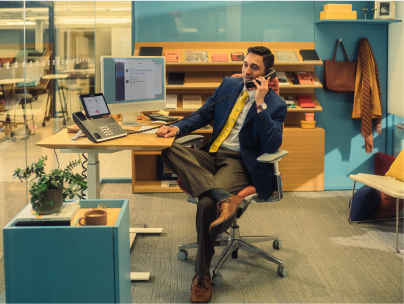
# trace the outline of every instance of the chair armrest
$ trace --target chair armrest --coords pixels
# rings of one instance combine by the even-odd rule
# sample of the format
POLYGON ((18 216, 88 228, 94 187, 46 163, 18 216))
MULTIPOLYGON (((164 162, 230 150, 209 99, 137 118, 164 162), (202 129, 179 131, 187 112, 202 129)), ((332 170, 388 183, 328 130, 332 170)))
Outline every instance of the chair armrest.
POLYGON ((290 151, 282 150, 277 150, 276 152, 272 153, 265 153, 260 156, 257 158, 258 162, 271 163, 273 163, 279 161, 285 156, 290 153, 288 152, 290 151))
POLYGON ((198 142, 203 140, 204 136, 202 135, 188 135, 179 138, 175 140, 174 139, 174 143, 182 145, 192 145, 198 142))

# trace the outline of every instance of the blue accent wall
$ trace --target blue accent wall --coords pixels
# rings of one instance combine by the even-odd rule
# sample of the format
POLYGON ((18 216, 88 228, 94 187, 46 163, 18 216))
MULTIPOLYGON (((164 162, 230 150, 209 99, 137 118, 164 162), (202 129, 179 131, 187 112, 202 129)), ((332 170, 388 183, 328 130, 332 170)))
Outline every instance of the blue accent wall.
POLYGON ((314 2, 294 1, 165 1, 140 1, 133 4, 135 20, 132 24, 135 41, 146 42, 159 41, 163 42, 178 41, 281 41, 314 42, 314 2))
MULTIPOLYGON (((335 23, 316 23, 325 4, 335 3, 352 4, 353 10, 357 12, 357 19, 364 19, 364 1, 345 2, 341 1, 233 1, 226 2, 198 1, 172 1, 150 2, 135 2, 135 21, 133 22, 135 42, 174 41, 224 41, 313 42, 322 61, 332 58, 337 39, 341 38, 350 61, 357 60, 359 40, 364 37, 368 38, 378 65, 381 86, 383 119, 381 136, 374 132, 374 145, 372 154, 366 154, 364 147, 364 140, 360 134, 361 121, 351 118, 354 94, 343 94, 327 92, 319 88, 315 92, 324 111, 316 114, 317 125, 325 129, 325 190, 351 189, 353 183, 348 174, 363 173, 374 173, 374 154, 378 152, 387 153, 391 152, 392 132, 391 126, 393 119, 386 117, 387 109, 387 77, 388 25, 384 24, 347 22, 335 23)), ((321 81, 323 78, 323 66, 318 66, 315 71, 321 81)), ((342 50, 338 49, 336 60, 344 60, 342 50)), ((372 9, 374 1, 366 1, 367 7, 372 9)), ((367 19, 373 19, 373 12, 368 10, 367 19)))

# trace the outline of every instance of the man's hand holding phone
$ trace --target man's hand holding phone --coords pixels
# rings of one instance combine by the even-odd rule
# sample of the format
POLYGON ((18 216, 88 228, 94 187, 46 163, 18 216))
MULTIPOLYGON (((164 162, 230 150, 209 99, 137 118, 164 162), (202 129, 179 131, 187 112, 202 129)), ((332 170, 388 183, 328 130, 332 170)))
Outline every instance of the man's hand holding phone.
MULTIPOLYGON (((279 96, 280 93, 279 88, 279 82, 277 77, 274 78, 268 82, 268 86, 279 96)), ((230 77, 241 77, 244 75, 240 74, 234 74, 230 77)))
POLYGON ((264 102, 265 97, 267 94, 269 90, 269 85, 270 79, 268 78, 267 80, 265 77, 261 76, 254 79, 252 80, 255 85, 257 89, 255 95, 255 100, 257 104, 258 105, 264 102))

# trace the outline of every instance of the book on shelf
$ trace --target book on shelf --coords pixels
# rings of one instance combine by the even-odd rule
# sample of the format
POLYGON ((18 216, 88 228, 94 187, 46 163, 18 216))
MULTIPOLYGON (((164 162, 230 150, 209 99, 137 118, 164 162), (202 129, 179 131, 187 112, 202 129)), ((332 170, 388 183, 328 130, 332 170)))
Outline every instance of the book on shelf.
POLYGON ((299 85, 300 83, 297 77, 295 72, 289 72, 289 76, 291 80, 294 85, 299 85))
POLYGON ((140 47, 139 52, 139 56, 162 56, 163 47, 140 47))
POLYGON ((308 85, 315 84, 314 80, 311 74, 310 73, 302 72, 295 72, 295 74, 300 84, 304 85, 308 85))
POLYGON ((301 56, 302 56, 303 61, 319 61, 320 59, 315 49, 303 49, 299 51, 301 56))
POLYGON ((178 185, 177 180, 162 180, 161 183, 161 187, 165 188, 170 187, 178 187, 178 185))
POLYGON ((202 96, 200 95, 183 95, 183 109, 199 109, 202 105, 202 96))
MULTIPOLYGON (((177 109, 177 94, 166 94, 166 109, 177 109)), ((167 114, 166 116, 168 116, 167 114)))
POLYGON ((184 85, 185 73, 178 73, 170 72, 172 73, 168 73, 168 79, 167 84, 172 85, 184 85))
POLYGON ((179 62, 179 52, 165 52, 165 58, 166 62, 179 62))
POLYGON ((277 70, 277 75, 278 81, 280 86, 289 85, 289 80, 288 82, 287 76, 285 72, 278 72, 277 70))
POLYGON ((229 60, 228 54, 212 54, 212 61, 215 62, 228 62, 229 60))
POLYGON ((185 61, 188 62, 208 62, 208 52, 206 51, 200 51, 186 50, 185 53, 185 61))
POLYGON ((45 215, 41 215, 32 209, 32 205, 28 204, 17 216, 15 222, 15 226, 45 226, 49 225, 60 226, 69 226, 72 219, 77 212, 80 207, 79 200, 72 202, 67 202, 63 203, 63 207, 59 212, 45 215))
POLYGON ((300 106, 303 108, 315 108, 315 105, 310 95, 299 95, 297 96, 300 106))
POLYGON ((277 62, 299 62, 299 59, 296 54, 294 50, 274 50, 274 54, 277 62))
POLYGON ((290 108, 296 108, 293 98, 294 97, 288 96, 281 96, 281 97, 289 109, 290 108))
POLYGON ((234 53, 231 53, 231 55, 232 61, 243 61, 244 59, 244 53, 242 52, 238 52, 234 53))

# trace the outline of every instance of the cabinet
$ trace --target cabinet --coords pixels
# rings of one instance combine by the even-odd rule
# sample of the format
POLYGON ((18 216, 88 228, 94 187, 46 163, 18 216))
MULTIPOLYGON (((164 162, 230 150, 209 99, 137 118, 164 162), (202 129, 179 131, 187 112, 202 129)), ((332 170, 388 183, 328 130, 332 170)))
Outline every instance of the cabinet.
POLYGON ((6 303, 127 303, 131 302, 129 216, 128 200, 86 200, 80 202, 81 208, 95 208, 102 203, 107 207, 108 216, 107 226, 15 226, 15 218, 8 223, 3 229, 6 296, 6 303), (118 208, 114 218, 113 212, 109 213, 108 208, 118 208))
MULTIPOLYGON (((306 112, 318 112, 322 111, 321 105, 315 95, 315 89, 322 89, 322 84, 315 73, 314 66, 323 64, 321 60, 304 62, 299 53, 299 49, 315 49, 314 42, 162 42, 137 42, 135 46, 135 51, 134 55, 138 55, 140 47, 163 47, 163 54, 167 51, 176 51, 180 54, 179 62, 166 62, 166 79, 169 72, 185 73, 184 85, 167 85, 167 94, 177 94, 177 109, 169 110, 171 116, 187 116, 195 110, 183 109, 182 102, 183 95, 201 95, 203 103, 212 95, 224 77, 241 73, 242 61, 216 62, 211 62, 212 54, 228 54, 231 61, 230 53, 243 52, 245 56, 249 46, 262 45, 272 50, 294 50, 299 60, 298 62, 274 62, 274 68, 278 71, 288 72, 297 71, 310 73, 315 81, 315 85, 293 85, 289 78, 290 85, 280 85, 280 96, 292 96, 297 108, 289 109, 285 122, 284 137, 281 149, 287 149, 290 153, 280 164, 283 180, 283 187, 285 191, 319 191, 324 190, 324 129, 317 127, 313 129, 300 129, 300 120, 304 120, 306 112), (185 50, 203 50, 208 52, 210 62, 185 62, 185 50), (301 108, 296 96, 301 95, 310 95, 315 103, 315 108, 301 108)), ((180 192, 179 187, 167 188, 161 188, 160 183, 157 179, 157 156, 160 152, 132 151, 132 188, 134 193, 145 192, 180 192)), ((209 140, 212 130, 206 129, 193 131, 193 133, 205 135, 204 143, 209 140)))

